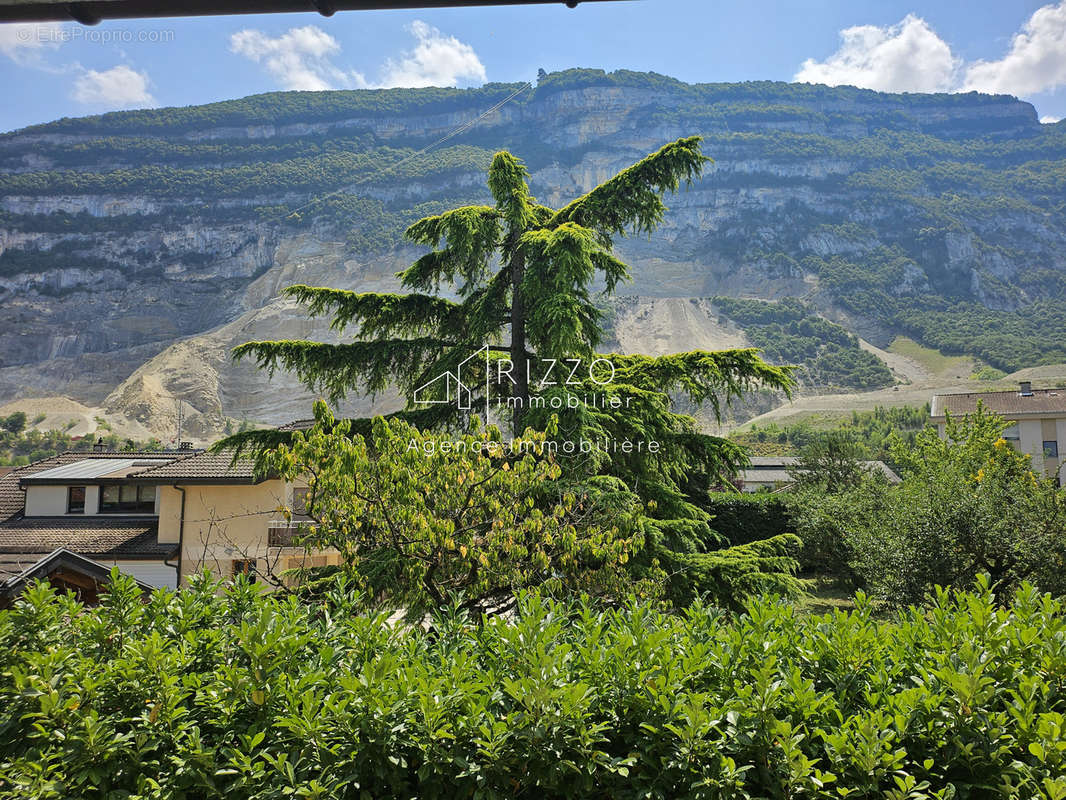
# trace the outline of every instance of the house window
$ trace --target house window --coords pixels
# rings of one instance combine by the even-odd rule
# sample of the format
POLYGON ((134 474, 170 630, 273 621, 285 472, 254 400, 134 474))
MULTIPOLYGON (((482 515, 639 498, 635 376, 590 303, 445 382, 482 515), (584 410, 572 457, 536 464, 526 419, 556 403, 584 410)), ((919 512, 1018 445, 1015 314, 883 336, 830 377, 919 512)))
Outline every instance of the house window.
POLYGON ((231 575, 235 577, 240 574, 246 575, 249 581, 253 583, 256 581, 256 559, 239 559, 232 561, 231 575))
POLYGON ((73 486, 68 487, 67 502, 67 513, 72 514, 76 513, 83 514, 85 510, 85 501, 86 487, 82 486, 73 486))
POLYGON ((1002 435, 1005 440, 1020 440, 1020 433, 1018 424, 1013 424, 1004 430, 1002 435))
POLYGON ((1058 458, 1058 442, 1054 440, 1052 441, 1043 441, 1043 452, 1045 458, 1058 458))
POLYGON ((294 487, 293 492, 292 511, 294 515, 307 516, 307 504, 310 490, 306 487, 294 487))
POLYGON ((101 487, 100 502, 100 513, 104 514, 113 513, 126 513, 153 514, 155 510, 155 486, 112 485, 101 487))

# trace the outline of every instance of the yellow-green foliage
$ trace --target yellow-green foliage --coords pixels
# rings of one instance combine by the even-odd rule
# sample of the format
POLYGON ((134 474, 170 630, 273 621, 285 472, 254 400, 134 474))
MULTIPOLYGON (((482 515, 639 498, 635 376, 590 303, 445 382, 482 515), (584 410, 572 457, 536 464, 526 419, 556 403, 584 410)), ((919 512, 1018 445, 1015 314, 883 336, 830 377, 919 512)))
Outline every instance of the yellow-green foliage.
POLYGON ((301 541, 308 547, 333 547, 342 554, 346 571, 358 578, 360 584, 394 608, 403 607, 414 616, 453 602, 468 608, 511 607, 519 590, 535 586, 552 593, 580 591, 616 595, 640 589, 658 593, 658 584, 650 578, 635 585, 623 568, 633 552, 644 545, 639 525, 632 524, 640 506, 632 502, 626 507, 598 507, 566 490, 560 481, 561 469, 545 448, 546 434, 529 430, 521 437, 505 443, 495 426, 454 434, 427 434, 399 420, 373 419, 370 436, 351 435, 349 421, 336 421, 321 400, 315 405, 316 425, 306 433, 300 432, 265 457, 266 467, 286 479, 308 478, 307 512, 315 521, 301 525, 301 541))

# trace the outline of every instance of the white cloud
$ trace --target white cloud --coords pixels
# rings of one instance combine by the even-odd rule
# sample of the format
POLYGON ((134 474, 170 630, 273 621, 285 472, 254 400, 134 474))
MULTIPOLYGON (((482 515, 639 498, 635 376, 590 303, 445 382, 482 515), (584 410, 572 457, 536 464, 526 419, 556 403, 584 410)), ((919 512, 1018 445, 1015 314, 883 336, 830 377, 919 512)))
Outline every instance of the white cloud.
POLYGON ((390 59, 386 62, 380 88, 439 86, 455 86, 461 81, 485 81, 487 76, 483 65, 473 48, 452 36, 446 36, 437 29, 417 19, 408 27, 408 31, 418 40, 414 49, 405 53, 399 60, 390 59))
POLYGON ((1062 118, 1048 115, 1041 117, 1039 121, 1044 124, 1053 124, 1059 122, 1062 118))
POLYGON ((286 90, 321 90, 337 88, 380 88, 457 85, 461 81, 486 81, 485 69, 473 48, 452 36, 447 36, 422 21, 415 21, 407 28, 417 41, 413 49, 405 52, 397 59, 388 59, 383 66, 380 80, 372 83, 360 72, 338 66, 334 60, 341 55, 341 47, 335 38, 316 26, 294 28, 277 37, 271 37, 259 30, 243 29, 230 37, 230 50, 263 65, 267 71, 286 90))
POLYGON ((80 103, 111 108, 123 108, 153 106, 156 101, 148 90, 149 82, 147 73, 136 71, 127 65, 119 65, 105 71, 87 70, 76 78, 72 94, 73 99, 80 103))
POLYGON ((47 50, 57 48, 62 40, 62 29, 59 23, 30 23, 0 24, 0 52, 16 63, 25 66, 43 67, 41 56, 47 50))
POLYGON ((359 73, 345 71, 332 64, 331 57, 340 53, 341 47, 335 38, 316 26, 310 25, 291 29, 278 37, 270 37, 259 30, 243 29, 230 37, 230 50, 263 65, 269 74, 275 78, 285 90, 321 90, 361 85, 365 82, 359 73))
MULTIPOLYGON (((1025 97, 1066 85, 1066 0, 1036 10, 1012 38, 1008 52, 999 60, 979 60, 967 64, 953 54, 949 45, 920 17, 910 14, 897 24, 888 26, 862 25, 842 30, 840 48, 824 61, 807 59, 794 77, 795 81, 836 85, 847 84, 884 91, 973 91, 1008 94, 1025 97)), ((1057 118, 1046 117, 1041 121, 1054 122, 1057 118)))
POLYGON ((966 91, 973 90, 990 93, 1004 93, 1025 96, 1034 94, 1066 84, 1066 0, 1054 5, 1047 5, 1034 12, 1012 39, 1010 49, 1002 59, 991 61, 979 60, 968 67, 962 89, 966 91))
POLYGON ((873 25, 857 26, 841 30, 841 47, 825 61, 806 60, 794 77, 794 81, 835 85, 850 85, 890 92, 936 92, 950 90, 955 83, 960 61, 952 52, 950 46, 920 17, 909 14, 899 24, 881 27, 873 25))

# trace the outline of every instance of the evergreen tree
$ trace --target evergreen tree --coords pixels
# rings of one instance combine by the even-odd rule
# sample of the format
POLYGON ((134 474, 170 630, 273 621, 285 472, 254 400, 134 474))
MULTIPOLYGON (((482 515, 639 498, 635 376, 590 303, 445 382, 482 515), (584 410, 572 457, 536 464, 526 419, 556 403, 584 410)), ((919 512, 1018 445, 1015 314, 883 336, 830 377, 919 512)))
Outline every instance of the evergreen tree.
MULTIPOLYGON (((398 415, 421 427, 462 424, 466 411, 492 413, 485 377, 493 377, 494 400, 509 413, 513 432, 548 428, 550 415, 558 416, 559 439, 568 442, 631 442, 636 449, 597 448, 562 460, 567 477, 585 494, 611 504, 635 493, 647 506, 648 567, 666 559, 673 574, 737 583, 736 574, 724 577, 705 559, 697 569, 690 560, 723 543, 712 532, 709 515, 691 502, 692 496, 744 462, 742 449, 728 441, 699 432, 693 418, 671 411, 670 393, 682 394, 695 404, 709 403, 717 417, 726 403, 755 387, 791 389, 789 369, 766 364, 754 349, 686 353, 661 357, 610 355, 610 374, 594 375, 590 367, 605 334, 594 286, 607 298, 630 276, 628 267, 612 253, 614 238, 631 233, 651 234, 664 217, 663 195, 698 177, 709 160, 701 153, 699 136, 670 143, 558 210, 539 204, 530 193, 525 165, 508 152, 496 153, 487 176, 494 206, 465 206, 418 221, 407 230, 407 238, 431 249, 399 275, 405 294, 363 293, 298 285, 286 290, 316 316, 331 315, 334 330, 358 327, 357 340, 339 344, 299 341, 252 341, 236 348, 235 357, 254 357, 261 368, 291 370, 308 386, 336 402, 352 390, 373 395, 392 385, 407 399, 407 408, 398 415), (544 380, 552 360, 581 360, 585 368, 568 382, 544 380), (471 393, 465 410, 447 402, 455 385, 435 377, 460 374, 471 393), (602 402, 572 402, 594 394, 602 402), (470 358, 483 347, 486 358, 470 358)), ((781 576, 795 563, 787 556, 792 539, 780 537, 729 563, 749 577, 772 573, 774 587, 782 589, 781 576)), ((250 433, 225 440, 226 446, 279 444, 284 435, 250 433)), ((369 420, 352 429, 368 433, 369 420)))

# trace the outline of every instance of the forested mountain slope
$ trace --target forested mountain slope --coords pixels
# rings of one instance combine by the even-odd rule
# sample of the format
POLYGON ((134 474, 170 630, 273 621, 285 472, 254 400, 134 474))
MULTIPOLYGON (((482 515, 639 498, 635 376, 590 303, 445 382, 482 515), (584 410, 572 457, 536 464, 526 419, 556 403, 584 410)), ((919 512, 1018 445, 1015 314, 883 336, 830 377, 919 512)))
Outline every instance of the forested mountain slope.
POLYGON ((227 348, 246 339, 325 335, 276 292, 294 281, 376 290, 394 286, 393 273, 417 253, 399 240, 410 221, 456 204, 487 200, 483 172, 495 150, 507 147, 527 161, 538 198, 558 206, 667 141, 700 132, 715 163, 698 185, 667 200, 672 208, 656 236, 626 239, 619 249, 635 270, 630 300, 613 309, 630 350, 644 346, 636 318, 653 298, 693 299, 677 322, 703 331, 690 346, 725 344, 769 342, 782 357, 809 358, 808 382, 858 390, 892 380, 877 360, 818 314, 883 347, 898 333, 945 351, 969 354, 1004 370, 1066 359, 1066 124, 1041 125, 1031 105, 1006 96, 885 94, 865 90, 767 82, 689 85, 655 74, 574 70, 548 75, 468 129, 422 152, 521 88, 493 83, 474 90, 432 89, 274 93, 203 106, 114 113, 41 125, 0 136, 0 397, 65 394, 155 427, 168 425, 175 397, 189 401, 194 432, 217 431, 226 417, 276 421, 306 411, 307 396, 285 378, 272 384, 249 367, 231 365, 227 348), (740 297, 776 300, 793 296, 805 301, 767 308, 709 300, 740 297))

